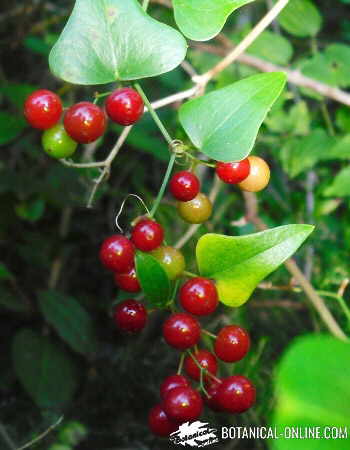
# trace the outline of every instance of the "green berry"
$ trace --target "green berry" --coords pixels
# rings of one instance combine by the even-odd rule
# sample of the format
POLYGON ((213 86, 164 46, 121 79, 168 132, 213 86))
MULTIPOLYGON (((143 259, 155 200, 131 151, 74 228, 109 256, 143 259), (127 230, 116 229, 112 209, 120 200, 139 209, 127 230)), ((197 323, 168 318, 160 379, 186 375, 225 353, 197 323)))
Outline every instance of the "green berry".
POLYGON ((183 254, 175 248, 168 246, 161 246, 155 250, 151 253, 160 263, 166 272, 170 280, 174 280, 182 274, 185 268, 185 260, 183 254))
POLYGON ((192 224, 199 224, 204 222, 210 218, 212 211, 212 204, 209 198, 203 193, 199 193, 195 198, 190 201, 177 203, 177 208, 179 216, 185 221, 192 224))
POLYGON ((70 138, 70 137, 66 132, 63 125, 59 124, 45 131, 42 136, 42 145, 46 153, 53 157, 58 159, 62 158, 66 158, 72 155, 75 151, 77 147, 77 142, 70 138))

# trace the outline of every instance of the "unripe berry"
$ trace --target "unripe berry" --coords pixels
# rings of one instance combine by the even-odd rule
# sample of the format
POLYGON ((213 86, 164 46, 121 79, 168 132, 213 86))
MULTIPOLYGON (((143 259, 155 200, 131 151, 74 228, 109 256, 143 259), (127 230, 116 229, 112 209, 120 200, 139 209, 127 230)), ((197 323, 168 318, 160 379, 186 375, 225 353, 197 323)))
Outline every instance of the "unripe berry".
POLYGON ((204 222, 210 218, 212 211, 212 204, 209 198, 205 194, 199 193, 195 198, 190 201, 184 202, 177 202, 177 208, 178 212, 181 218, 185 221, 192 224, 199 224, 204 222))
POLYGON ((182 274, 185 269, 185 260, 183 254, 178 250, 173 247, 167 246, 162 246, 153 251, 152 250, 152 255, 158 260, 166 272, 170 280, 174 280, 182 274))
POLYGON ((270 178, 270 171, 269 167, 265 161, 261 158, 256 156, 249 156, 248 158, 250 165, 250 173, 246 179, 239 183, 239 186, 242 190, 250 192, 258 192, 264 189, 268 185, 270 178))

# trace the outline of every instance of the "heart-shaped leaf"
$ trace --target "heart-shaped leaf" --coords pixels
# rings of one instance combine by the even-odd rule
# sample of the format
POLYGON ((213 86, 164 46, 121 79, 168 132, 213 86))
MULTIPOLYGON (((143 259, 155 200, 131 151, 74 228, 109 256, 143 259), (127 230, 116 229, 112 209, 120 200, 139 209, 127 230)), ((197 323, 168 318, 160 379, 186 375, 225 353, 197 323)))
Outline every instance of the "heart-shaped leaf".
POLYGON ((61 293, 54 291, 44 291, 39 296, 39 306, 42 313, 46 319, 57 331, 60 336, 70 345, 72 349, 80 353, 85 354, 93 353, 96 349, 97 344, 93 321, 87 312, 74 298, 62 295, 61 293))
POLYGON ((197 244, 196 253, 199 270, 202 276, 216 280, 220 301, 229 306, 239 306, 247 301, 258 283, 277 268, 297 250, 314 229, 312 225, 294 224, 279 227, 253 234, 235 237, 215 234, 206 234, 200 238, 197 244))
POLYGON ((131 80, 158 75, 169 71, 178 66, 185 57, 187 46, 186 42, 181 34, 172 28, 155 20, 146 14, 137 0, 77 0, 72 13, 60 37, 50 53, 49 60, 51 71, 60 78, 68 82, 85 85, 102 84, 119 80, 131 80))
POLYGON ((173 0, 173 4, 176 23, 185 36, 193 40, 200 41, 209 40, 219 33, 223 27, 229 15, 234 11, 244 5, 250 3, 255 0, 173 0))
POLYGON ((338 427, 338 433, 348 430, 350 410, 350 389, 349 385, 350 371, 350 363, 349 358, 350 344, 326 335, 314 335, 312 336, 305 336, 295 341, 282 358, 277 371, 276 384, 277 404, 275 409, 273 425, 281 432, 280 439, 272 440, 270 449, 281 450, 342 450, 348 447, 347 440, 339 438, 330 440, 332 427, 338 427), (319 439, 286 439, 283 432, 286 427, 291 427, 302 432, 312 427, 319 427, 320 434, 319 439), (323 433, 328 431, 328 435, 323 433))
POLYGON ((148 302, 149 306, 161 308, 166 306, 170 299, 170 281, 165 271, 156 258, 147 253, 138 252, 136 256, 136 271, 139 282, 148 302))
POLYGON ((185 103, 180 109, 179 113, 180 121, 186 132, 195 146, 208 156, 216 160, 226 162, 242 160, 249 154, 253 146, 259 129, 269 110, 282 91, 286 81, 286 74, 279 72, 255 75, 213 92, 185 103))
POLYGON ((57 343, 47 336, 41 336, 30 329, 23 329, 14 337, 12 352, 15 372, 19 380, 25 389, 39 407, 45 409, 60 409, 70 401, 78 384, 76 368, 69 354, 57 343))

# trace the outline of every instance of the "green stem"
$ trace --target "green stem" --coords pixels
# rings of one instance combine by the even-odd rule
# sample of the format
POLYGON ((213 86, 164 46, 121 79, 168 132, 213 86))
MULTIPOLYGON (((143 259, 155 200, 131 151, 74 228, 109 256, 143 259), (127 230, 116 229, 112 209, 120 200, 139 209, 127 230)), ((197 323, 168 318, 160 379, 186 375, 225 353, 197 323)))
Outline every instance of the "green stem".
POLYGON ((188 277, 195 278, 193 277, 198 277, 198 275, 188 271, 183 271, 183 275, 188 277))
POLYGON ((0 424, 0 435, 1 435, 3 439, 11 450, 16 450, 16 446, 9 435, 5 427, 1 422, 0 424))
POLYGON ((200 364, 193 354, 190 350, 187 350, 187 352, 192 359, 200 370, 202 372, 206 373, 206 374, 217 382, 221 383, 221 380, 214 375, 206 369, 200 365, 200 364))
POLYGON ((330 292, 320 290, 322 291, 316 291, 318 294, 323 296, 336 299, 339 303, 345 315, 349 322, 350 322, 350 311, 344 300, 344 298, 335 293, 330 292))
POLYGON ((179 365, 178 367, 177 374, 180 375, 182 371, 183 365, 184 364, 185 352, 183 352, 180 357, 179 365))
POLYGON ((328 131, 331 136, 335 136, 335 132, 330 115, 326 104, 324 100, 321 100, 321 111, 324 118, 325 123, 328 131))
POLYGON ((150 0, 143 0, 143 4, 142 6, 145 12, 146 11, 147 11, 149 3, 150 0))
POLYGON ((204 329, 202 329, 202 333, 205 334, 214 339, 218 338, 217 337, 216 335, 204 329))
POLYGON ((156 124, 163 135, 168 144, 171 145, 173 141, 159 117, 158 115, 152 106, 146 95, 143 90, 139 84, 140 83, 135 83, 135 87, 137 91, 138 91, 149 111, 156 124))
POLYGON ((216 164, 207 162, 207 161, 202 160, 198 158, 197 158, 190 153, 189 152, 185 152, 186 156, 187 156, 196 163, 204 165, 208 167, 215 168, 216 166, 216 164))
POLYGON ((162 184, 152 208, 149 215, 152 218, 155 214, 162 199, 172 171, 175 161, 176 157, 176 153, 172 153, 171 156, 162 184))

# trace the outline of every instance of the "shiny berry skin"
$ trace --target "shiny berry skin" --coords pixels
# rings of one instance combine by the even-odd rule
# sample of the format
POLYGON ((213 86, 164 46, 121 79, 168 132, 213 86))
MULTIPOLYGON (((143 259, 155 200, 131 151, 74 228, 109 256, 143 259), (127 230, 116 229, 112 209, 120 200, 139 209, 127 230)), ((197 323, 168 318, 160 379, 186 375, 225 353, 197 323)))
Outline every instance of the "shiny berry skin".
POLYGON ((197 320, 193 317, 188 314, 184 313, 175 313, 170 316, 163 324, 163 335, 166 342, 171 346, 177 349, 184 350, 192 347, 197 344, 200 338, 201 329, 199 324, 197 320))
POLYGON ((106 129, 106 117, 104 112, 95 104, 88 102, 80 102, 70 107, 64 117, 64 127, 73 140, 84 144, 92 142, 102 136, 106 129))
POLYGON ((144 110, 144 103, 138 92, 131 88, 126 87, 116 90, 109 95, 105 103, 106 111, 111 120, 121 125, 126 126, 133 124, 139 120, 143 114, 144 110))
POLYGON ((203 401, 199 393, 191 387, 177 387, 170 391, 165 398, 164 403, 164 409, 167 415, 170 419, 180 423, 197 420, 201 414, 203 409, 203 401))
POLYGON ((256 398, 256 389, 250 380, 243 376, 239 375, 234 375, 223 379, 221 385, 218 390, 218 403, 225 412, 234 413, 241 413, 249 409, 254 405, 256 398))
POLYGON ((162 383, 160 387, 160 395, 162 400, 164 400, 167 394, 173 389, 179 387, 189 387, 190 385, 188 379, 182 375, 178 374, 174 374, 176 375, 171 375, 166 378, 165 379, 162 383))
POLYGON ((199 224, 204 222, 210 218, 212 211, 212 204, 209 198, 203 193, 199 193, 195 198, 190 201, 186 202, 177 202, 177 208, 179 216, 185 221, 192 224, 199 224))
POLYGON ((165 412, 162 404, 158 404, 151 409, 148 416, 148 421, 149 427, 154 434, 162 437, 169 436, 170 434, 178 429, 179 425, 177 422, 174 422, 169 419, 165 412))
POLYGON ((249 159, 247 158, 237 162, 217 162, 216 167, 216 173, 220 179, 224 182, 228 184, 236 184, 241 182, 249 176, 250 170, 250 166, 249 159))
POLYGON ((170 181, 169 187, 172 194, 177 200, 185 202, 189 201, 195 198, 198 194, 200 190, 200 184, 199 180, 195 174, 191 172, 187 171, 182 171, 173 175, 170 181))
POLYGON ((255 156, 249 156, 248 158, 250 165, 250 172, 247 178, 240 183, 239 182, 239 186, 242 190, 250 192, 258 192, 264 189, 268 185, 270 178, 270 169, 268 165, 262 158, 255 156))
POLYGON ((115 234, 104 240, 101 247, 99 256, 102 263, 107 269, 117 272, 124 273, 128 272, 134 265, 134 248, 131 241, 124 236, 119 234, 115 234))
POLYGON ((66 132, 62 124, 58 124, 45 131, 42 136, 42 145, 46 153, 52 157, 59 159, 62 158, 66 158, 70 156, 74 153, 76 149, 78 144, 73 140, 70 137, 66 132))
POLYGON ((214 348, 216 354, 219 359, 226 362, 236 362, 242 359, 246 355, 249 350, 250 346, 250 338, 248 332, 244 328, 234 325, 226 326, 220 330, 215 341, 214 348))
MULTIPOLYGON (((214 375, 216 375, 218 367, 217 361, 215 356, 208 350, 203 349, 199 350, 193 354, 199 364, 209 372, 214 375)), ((185 359, 184 366, 186 373, 193 379, 199 381, 200 379, 200 369, 189 354, 185 359)), ((204 373, 204 379, 207 381, 211 379, 211 377, 204 373)))
POLYGON ((122 331, 133 333, 139 332, 145 327, 147 319, 147 312, 144 306, 139 302, 135 300, 129 299, 120 303, 115 307, 114 312, 114 321, 117 327, 122 331))
POLYGON ((216 412, 222 411, 222 409, 219 403, 218 392, 221 385, 221 380, 217 381, 215 380, 211 380, 209 386, 206 387, 207 394, 210 396, 208 397, 204 394, 203 399, 204 397, 205 402, 210 409, 216 412))
POLYGON ((131 239, 137 249, 146 252, 154 250, 162 244, 164 237, 164 232, 162 227, 156 222, 150 219, 144 218, 139 221, 135 226, 132 231, 131 239))
POLYGON ((124 273, 120 273, 116 272, 114 276, 114 279, 117 286, 121 289, 125 291, 135 293, 140 291, 141 287, 137 278, 135 268, 133 267, 128 271, 124 273))
POLYGON ((155 250, 151 253, 160 263, 166 272, 170 280, 174 280, 182 274, 185 269, 185 260, 183 254, 178 250, 173 247, 169 246, 160 246, 155 250))
POLYGON ((196 277, 189 280, 181 287, 179 296, 181 305, 186 311, 192 314, 201 316, 204 315, 208 315, 214 312, 218 304, 218 294, 214 282, 206 278, 200 277, 196 277))
POLYGON ((50 128, 57 124, 61 117, 63 108, 60 98, 53 92, 48 90, 37 90, 27 97, 24 106, 24 114, 29 124, 33 127, 38 129, 45 130, 50 128))

